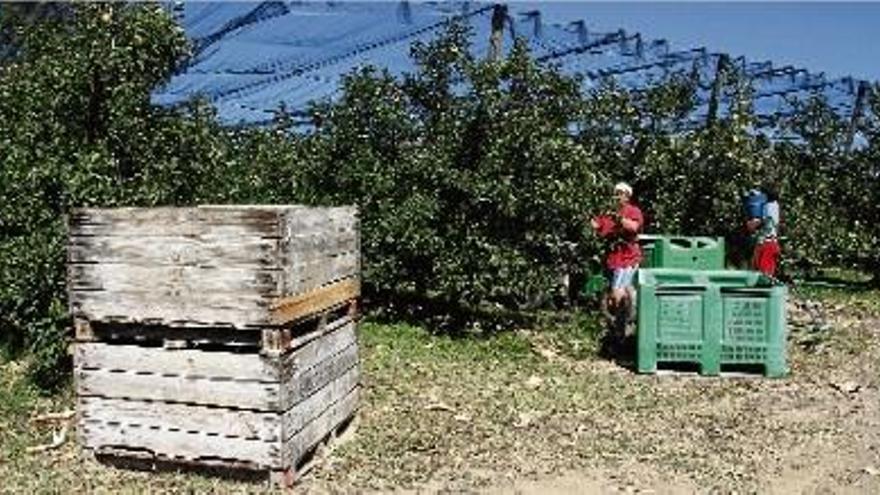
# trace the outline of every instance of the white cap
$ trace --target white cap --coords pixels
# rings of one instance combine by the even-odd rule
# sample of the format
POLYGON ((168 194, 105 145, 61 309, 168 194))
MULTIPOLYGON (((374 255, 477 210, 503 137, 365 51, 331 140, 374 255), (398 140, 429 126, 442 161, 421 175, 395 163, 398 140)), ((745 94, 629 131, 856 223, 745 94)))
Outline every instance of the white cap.
POLYGON ((629 196, 633 196, 633 190, 631 186, 624 182, 618 182, 614 187, 614 191, 616 192, 621 191, 625 193, 629 196))

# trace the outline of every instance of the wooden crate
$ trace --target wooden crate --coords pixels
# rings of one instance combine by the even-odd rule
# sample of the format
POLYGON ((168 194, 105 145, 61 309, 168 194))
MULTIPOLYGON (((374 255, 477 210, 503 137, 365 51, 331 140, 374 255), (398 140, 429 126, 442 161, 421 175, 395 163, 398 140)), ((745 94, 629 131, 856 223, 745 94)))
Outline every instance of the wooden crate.
POLYGON ((202 465, 216 465, 267 471, 280 475, 277 480, 289 480, 317 445, 330 436, 353 417, 358 403, 360 374, 354 320, 347 314, 318 328, 308 339, 300 339, 283 355, 265 355, 250 347, 225 347, 213 341, 207 344, 191 343, 192 348, 174 349, 162 345, 162 341, 127 342, 123 340, 77 342, 75 349, 75 372, 78 401, 78 428, 81 445, 89 452, 202 465))
POLYGON ((199 466, 215 465, 270 471, 286 482, 316 447, 350 421, 357 407, 359 391, 358 351, 355 335, 360 264, 358 221, 355 208, 309 208, 298 206, 213 206, 186 208, 154 208, 84 209, 73 212, 69 220, 68 268, 69 298, 76 331, 75 366, 80 444, 89 452, 199 466))
POLYGON ((359 292, 360 253, 358 220, 355 208, 313 208, 298 206, 212 206, 187 208, 76 209, 69 217, 68 277, 71 312, 77 320, 87 322, 123 322, 178 327, 246 329, 280 327, 343 299, 356 297, 359 292))

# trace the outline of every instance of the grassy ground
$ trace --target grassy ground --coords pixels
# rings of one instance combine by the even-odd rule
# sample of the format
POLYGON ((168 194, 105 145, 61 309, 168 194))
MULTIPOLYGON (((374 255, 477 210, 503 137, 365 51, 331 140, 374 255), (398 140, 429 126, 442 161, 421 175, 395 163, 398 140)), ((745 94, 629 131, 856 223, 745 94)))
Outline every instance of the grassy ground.
MULTIPOLYGON (((596 357, 595 332, 588 318, 566 324, 547 323, 541 331, 515 331, 488 337, 439 337, 413 326, 364 323, 360 333, 364 371, 364 394, 358 429, 353 439, 324 458, 301 486, 310 492, 342 492, 401 489, 506 492, 513 488, 539 493, 569 488, 632 491, 650 488, 661 492, 750 491, 786 493, 880 493, 880 293, 823 286, 800 289, 789 309, 792 334, 790 349, 791 378, 780 380, 636 375, 625 367, 596 357)), ((50 441, 55 426, 34 423, 37 414, 71 408, 71 394, 43 398, 23 381, 22 363, 6 362, 0 372, 0 491, 12 493, 185 491, 208 492, 260 492, 267 487, 258 481, 238 481, 194 474, 133 472, 109 468, 78 458, 72 439, 55 451, 28 454, 26 447, 50 441)))

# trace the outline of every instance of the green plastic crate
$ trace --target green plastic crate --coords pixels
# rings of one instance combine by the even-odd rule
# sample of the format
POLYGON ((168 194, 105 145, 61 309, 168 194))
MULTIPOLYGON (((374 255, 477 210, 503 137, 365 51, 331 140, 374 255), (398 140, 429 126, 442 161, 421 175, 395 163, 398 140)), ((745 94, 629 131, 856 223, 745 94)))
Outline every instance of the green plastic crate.
POLYGON ((724 238, 702 237, 664 236, 658 236, 653 243, 652 256, 652 268, 674 268, 708 270, 722 270, 725 265, 725 245, 724 238))
POLYGON ((731 288, 721 290, 722 313, 721 344, 721 364, 763 364, 765 368, 765 375, 775 377, 783 376, 787 373, 786 354, 786 322, 785 307, 787 292, 784 286, 769 287, 731 288))
POLYGON ((785 313, 786 287, 771 285, 760 273, 741 271, 702 271, 675 269, 648 269, 638 271, 638 371, 644 373, 654 373, 659 363, 698 363, 702 375, 719 375, 722 365, 762 365, 766 377, 778 377, 787 374, 785 339, 785 313))
POLYGON ((586 279, 582 289, 582 294, 584 297, 591 298, 597 297, 605 292, 608 284, 606 277, 603 274, 599 273, 589 275, 586 279))
POLYGON ((581 295, 589 299, 597 297, 604 293, 607 287, 608 283, 604 273, 604 269, 600 258, 596 257, 588 261, 584 269, 584 283, 581 289, 581 295))
POLYGON ((660 236, 654 235, 639 235, 639 242, 642 252, 642 259, 640 264, 640 268, 651 268, 655 267, 655 249, 656 243, 660 236))
POLYGON ((637 281, 639 285, 667 286, 702 286, 710 284, 722 287, 750 287, 771 285, 769 281, 759 272, 736 270, 699 270, 677 269, 639 269, 637 281))

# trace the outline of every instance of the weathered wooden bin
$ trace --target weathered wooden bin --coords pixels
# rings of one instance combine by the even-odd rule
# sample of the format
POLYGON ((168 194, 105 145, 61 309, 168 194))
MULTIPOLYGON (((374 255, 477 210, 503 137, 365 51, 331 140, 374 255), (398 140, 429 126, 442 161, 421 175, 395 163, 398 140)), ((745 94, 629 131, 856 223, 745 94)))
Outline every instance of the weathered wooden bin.
POLYGON ((290 206, 213 206, 189 208, 158 208, 82 209, 70 214, 68 262, 70 303, 76 330, 75 366, 80 443, 93 454, 269 471, 288 483, 316 447, 348 425, 357 408, 359 389, 358 347, 355 334, 360 262, 358 223, 355 209, 290 206))

